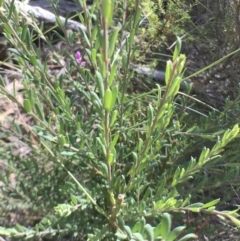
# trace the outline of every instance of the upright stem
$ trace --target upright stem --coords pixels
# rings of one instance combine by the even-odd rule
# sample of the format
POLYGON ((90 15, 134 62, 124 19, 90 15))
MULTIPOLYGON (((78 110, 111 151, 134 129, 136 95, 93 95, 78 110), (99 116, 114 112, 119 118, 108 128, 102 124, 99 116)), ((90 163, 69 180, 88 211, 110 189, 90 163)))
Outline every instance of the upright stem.
MULTIPOLYGON (((110 136, 109 117, 109 111, 105 109, 104 125, 104 129, 106 146, 106 159, 108 170, 108 180, 110 183, 112 179, 111 170, 111 165, 108 161, 109 156, 110 152, 110 136)), ((108 54, 108 27, 107 18, 106 20, 103 16, 102 23, 103 21, 103 25, 104 37, 103 35, 104 40, 103 53, 105 67, 105 71, 106 75, 104 81, 104 85, 105 91, 109 88, 108 83, 108 61, 109 63, 108 54)))
MULTIPOLYGON (((121 107, 120 116, 121 114, 120 120, 120 124, 122 127, 123 117, 123 101, 126 91, 127 87, 128 75, 129 71, 128 67, 130 66, 130 59, 132 51, 132 45, 129 44, 128 52, 127 55, 127 59, 126 66, 123 66, 128 68, 126 70, 125 68, 124 74, 122 86, 123 86, 121 101, 121 107)), ((140 6, 140 1, 138 0, 136 0, 135 7, 135 12, 137 12, 140 6)), ((136 13, 133 24, 132 23, 133 28, 136 24, 137 18, 136 13)), ((134 35, 136 34, 135 31, 135 29, 130 30, 134 32, 134 35)), ((123 41, 123 31, 122 33, 122 43, 123 41)), ((123 18, 123 21, 125 21, 125 15, 123 18)), ((133 34, 133 33, 130 33, 130 35, 133 34)), ((125 5, 124 6, 125 8, 125 5)))

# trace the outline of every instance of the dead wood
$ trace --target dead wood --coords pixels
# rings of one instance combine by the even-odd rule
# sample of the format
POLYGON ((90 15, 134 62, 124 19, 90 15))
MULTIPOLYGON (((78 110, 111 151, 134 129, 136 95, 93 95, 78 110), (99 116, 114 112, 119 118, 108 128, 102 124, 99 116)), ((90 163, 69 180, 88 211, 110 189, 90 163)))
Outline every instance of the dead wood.
MULTIPOLYGON (((131 66, 134 71, 138 74, 140 74, 149 77, 154 80, 161 85, 165 85, 165 72, 160 70, 152 69, 151 68, 132 64, 131 66)), ((189 80, 181 82, 180 89, 180 90, 184 91, 187 90, 190 83, 190 81, 189 80)))
MULTIPOLYGON (((63 17, 65 17, 69 14, 73 13, 80 12, 82 9, 76 1, 72 0, 59 0, 59 1, 56 7, 57 13, 59 15, 63 17)), ((55 14, 55 11, 51 4, 49 0, 30 0, 28 3, 29 6, 34 7, 39 7, 48 11, 54 14, 55 14)), ((56 0, 52 0, 52 4, 56 4, 57 1, 56 0)))
MULTIPOLYGON (((54 8, 52 8, 51 4, 47 3, 47 1, 38 0, 31 1, 27 4, 18 0, 15 0, 15 7, 20 16, 24 18, 26 20, 33 16, 36 21, 39 22, 43 22, 45 26, 53 26, 57 25, 56 17, 54 13, 54 8)), ((73 2, 68 0, 69 1, 63 0, 64 1, 59 0, 59 5, 55 7, 57 8, 59 14, 62 15, 62 14, 66 16, 69 13, 73 12, 73 10, 75 10, 74 12, 80 11, 81 9, 77 4, 73 2)), ((62 24, 66 29, 70 29, 74 31, 79 31, 80 29, 84 31, 86 31, 86 27, 82 24, 76 21, 67 19, 65 17, 61 16, 60 15, 60 20, 62 24)), ((11 1, 8 0, 9 5, 11 1)))

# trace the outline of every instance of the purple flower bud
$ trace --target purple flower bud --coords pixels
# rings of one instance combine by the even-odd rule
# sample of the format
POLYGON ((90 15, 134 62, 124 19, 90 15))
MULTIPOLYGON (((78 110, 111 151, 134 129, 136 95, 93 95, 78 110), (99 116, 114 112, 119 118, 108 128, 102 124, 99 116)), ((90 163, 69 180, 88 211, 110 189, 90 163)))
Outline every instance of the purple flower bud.
POLYGON ((80 52, 81 51, 77 51, 75 54, 76 61, 79 65, 84 67, 86 64, 86 62, 84 61, 82 61, 82 56, 80 52))

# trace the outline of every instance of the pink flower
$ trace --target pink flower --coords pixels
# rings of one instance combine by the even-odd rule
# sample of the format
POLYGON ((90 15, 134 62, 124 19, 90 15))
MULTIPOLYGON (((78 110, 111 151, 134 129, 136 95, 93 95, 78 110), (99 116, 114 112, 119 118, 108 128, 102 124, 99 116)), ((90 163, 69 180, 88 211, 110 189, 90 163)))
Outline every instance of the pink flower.
POLYGON ((75 54, 76 61, 79 65, 84 67, 86 64, 86 62, 84 61, 82 61, 82 56, 80 52, 81 51, 77 51, 75 54))

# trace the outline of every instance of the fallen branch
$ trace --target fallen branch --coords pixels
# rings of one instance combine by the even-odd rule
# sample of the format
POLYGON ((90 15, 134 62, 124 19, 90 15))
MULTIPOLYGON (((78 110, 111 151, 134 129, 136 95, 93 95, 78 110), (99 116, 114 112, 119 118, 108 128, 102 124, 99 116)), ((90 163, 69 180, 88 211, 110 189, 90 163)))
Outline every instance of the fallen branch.
MULTIPOLYGON (((47 6, 45 1, 35 1, 31 2, 28 4, 23 3, 17 0, 14 1, 16 2, 14 2, 16 10, 19 14, 21 16, 29 21, 29 17, 33 16, 37 22, 44 22, 44 24, 48 26, 49 25, 53 26, 57 25, 57 22, 55 14, 54 15, 53 10, 52 7, 51 9, 49 3, 47 6), (48 10, 44 9, 45 8, 49 9, 48 10), (48 11, 49 10, 50 10, 53 12, 48 11)), ((74 31, 79 31, 80 29, 84 31, 86 31, 86 27, 82 24, 76 21, 66 19, 65 17, 59 16, 59 18, 62 24, 66 29, 70 29, 74 31)), ((81 10, 80 9, 80 8, 76 8, 75 11, 81 10)), ((66 4, 66 9, 69 9, 66 4)), ((69 1, 63 1, 67 3, 69 1)), ((8 5, 10 4, 8 1, 8 5)), ((61 9, 63 8, 62 6, 61 9)))
MULTIPOLYGON (((66 17, 70 12, 70 14, 82 11, 81 7, 73 0, 59 0, 55 10, 56 10, 57 14, 63 17, 66 17)), ((57 0, 29 0, 28 3, 29 6, 35 7, 39 7, 50 12, 54 14, 55 12, 52 6, 51 1, 55 4, 56 4, 57 0)))
MULTIPOLYGON (((137 65, 131 65, 132 69, 137 73, 149 77, 160 84, 161 85, 165 85, 165 72, 163 71, 158 70, 149 68, 150 67, 145 67, 137 65)), ((180 90, 185 91, 183 90, 187 90, 188 87, 191 82, 189 81, 183 81, 180 86, 180 90)))

